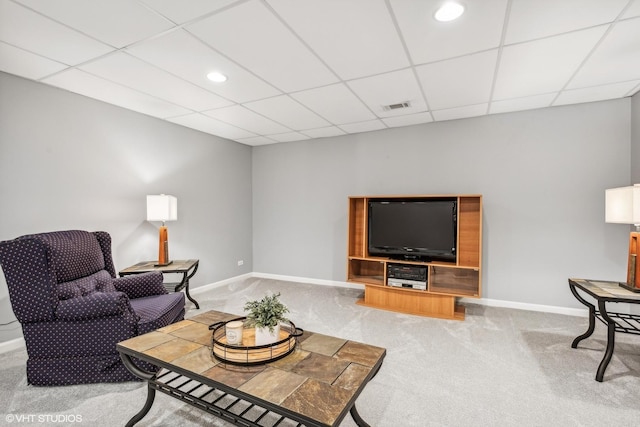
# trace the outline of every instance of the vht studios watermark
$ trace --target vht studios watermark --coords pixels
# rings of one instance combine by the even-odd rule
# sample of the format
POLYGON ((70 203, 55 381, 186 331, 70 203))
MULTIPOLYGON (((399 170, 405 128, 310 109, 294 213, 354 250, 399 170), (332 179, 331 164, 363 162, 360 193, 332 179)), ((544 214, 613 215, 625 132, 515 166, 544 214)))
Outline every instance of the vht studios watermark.
POLYGON ((82 415, 68 414, 8 414, 4 417, 7 423, 58 423, 63 424, 78 423, 82 423, 82 415))

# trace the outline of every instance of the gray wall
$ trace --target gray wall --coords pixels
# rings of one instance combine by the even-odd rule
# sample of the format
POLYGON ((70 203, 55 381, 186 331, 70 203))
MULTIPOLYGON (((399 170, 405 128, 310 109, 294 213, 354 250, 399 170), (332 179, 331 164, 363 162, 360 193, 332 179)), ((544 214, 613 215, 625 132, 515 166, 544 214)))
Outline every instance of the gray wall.
MULTIPOLYGON (((24 234, 67 229, 106 230, 112 235, 114 261, 118 270, 142 260, 157 259, 158 223, 146 222, 146 195, 164 193, 178 198, 178 221, 166 223, 169 229, 170 257, 174 259, 197 258, 201 260, 200 269, 191 282, 196 287, 252 271, 251 191, 251 147, 209 135, 51 87, 6 74, 0 73, 0 227, 0 240, 11 239, 24 234), (239 259, 245 260, 242 267, 236 266, 239 259)), ((13 320, 4 276, 0 274, 0 324, 13 320)), ((0 326, 0 342, 20 336, 19 325, 0 326)))
POLYGON ((631 98, 631 184, 640 183, 640 92, 631 98))
POLYGON ((619 281, 625 279, 628 227, 604 223, 604 189, 630 184, 630 99, 612 101, 551 108, 415 126, 332 138, 257 147, 253 149, 253 183, 254 271, 344 282, 346 274, 347 196, 352 195, 466 193, 479 193, 484 195, 483 298, 566 307, 580 307, 568 290, 567 277, 606 278, 619 281))

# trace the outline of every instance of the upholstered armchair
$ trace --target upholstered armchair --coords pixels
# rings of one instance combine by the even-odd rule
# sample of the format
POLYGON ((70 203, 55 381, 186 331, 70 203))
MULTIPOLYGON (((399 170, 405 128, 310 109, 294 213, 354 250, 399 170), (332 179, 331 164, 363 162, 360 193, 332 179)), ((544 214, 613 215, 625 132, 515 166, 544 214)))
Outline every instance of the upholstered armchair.
MULTIPOLYGON (((184 293, 168 293, 162 284, 163 278, 160 272, 148 273, 117 278, 111 254, 111 238, 108 233, 73 230, 29 235, 0 243, 0 263, 7 282, 12 309, 22 328, 28 354, 27 367, 27 379, 29 384, 45 386, 86 383, 127 381, 137 379, 123 366, 116 348, 118 342, 168 325, 184 318, 184 293)), ((157 368, 141 363, 141 367, 156 372, 157 368)))

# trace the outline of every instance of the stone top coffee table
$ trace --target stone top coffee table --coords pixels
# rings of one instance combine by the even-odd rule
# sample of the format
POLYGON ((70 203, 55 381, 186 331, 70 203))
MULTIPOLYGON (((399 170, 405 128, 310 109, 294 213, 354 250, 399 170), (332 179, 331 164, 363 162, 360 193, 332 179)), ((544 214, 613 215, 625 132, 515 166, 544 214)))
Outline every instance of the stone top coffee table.
POLYGON ((215 311, 210 311, 194 317, 119 343, 117 348, 127 368, 134 374, 148 383, 148 393, 145 405, 126 425, 131 426, 141 420, 151 409, 156 389, 237 425, 250 426, 294 425, 317 426, 338 426, 349 411, 358 426, 369 426, 357 413, 355 402, 369 380, 374 377, 381 366, 386 353, 386 349, 357 342, 306 331, 299 337, 295 350, 287 356, 277 361, 257 366, 237 366, 224 363, 213 357, 211 349, 212 334, 208 327, 217 322, 230 320, 239 316, 215 311), (158 373, 149 373, 139 368, 132 359, 139 359, 161 367, 158 373))

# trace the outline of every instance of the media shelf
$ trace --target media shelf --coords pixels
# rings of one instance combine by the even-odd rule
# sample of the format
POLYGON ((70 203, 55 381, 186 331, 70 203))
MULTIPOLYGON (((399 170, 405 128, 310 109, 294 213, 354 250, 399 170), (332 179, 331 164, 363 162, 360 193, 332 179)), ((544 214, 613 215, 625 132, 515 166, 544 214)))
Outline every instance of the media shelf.
POLYGON ((365 285, 364 297, 357 304, 371 307, 410 314, 449 319, 463 320, 465 315, 464 306, 457 304, 457 298, 462 297, 480 298, 481 294, 482 202, 482 195, 421 195, 417 196, 362 196, 349 198, 348 238, 348 258, 347 281, 365 285), (368 200, 381 198, 409 200, 453 198, 457 201, 456 261, 430 261, 402 260, 370 255, 368 249, 368 200), (391 282, 396 286, 390 286, 388 277, 389 265, 400 267, 427 267, 426 290, 416 289, 410 285, 400 288, 396 280, 391 282))

